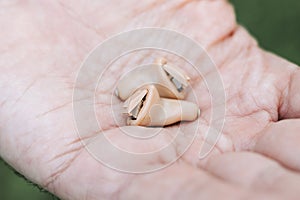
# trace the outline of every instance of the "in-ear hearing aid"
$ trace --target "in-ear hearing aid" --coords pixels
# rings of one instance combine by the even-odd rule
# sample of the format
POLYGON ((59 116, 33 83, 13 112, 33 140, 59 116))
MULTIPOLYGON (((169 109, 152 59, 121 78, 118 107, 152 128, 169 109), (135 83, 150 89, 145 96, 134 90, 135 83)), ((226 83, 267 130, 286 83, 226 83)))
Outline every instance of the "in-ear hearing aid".
POLYGON ((161 97, 180 99, 184 99, 186 92, 186 87, 188 86, 190 78, 184 73, 184 71, 179 68, 174 66, 168 65, 166 59, 159 59, 156 64, 138 67, 129 73, 124 76, 119 82, 116 89, 116 94, 121 100, 125 100, 136 90, 140 87, 145 85, 152 84, 156 87, 161 97))
POLYGON ((152 126, 164 126, 172 124, 181 121, 192 121, 197 119, 200 113, 200 111, 197 105, 188 101, 172 99, 161 98, 158 91, 154 85, 147 85, 138 89, 124 102, 124 106, 125 112, 128 116, 127 123, 129 125, 152 126))

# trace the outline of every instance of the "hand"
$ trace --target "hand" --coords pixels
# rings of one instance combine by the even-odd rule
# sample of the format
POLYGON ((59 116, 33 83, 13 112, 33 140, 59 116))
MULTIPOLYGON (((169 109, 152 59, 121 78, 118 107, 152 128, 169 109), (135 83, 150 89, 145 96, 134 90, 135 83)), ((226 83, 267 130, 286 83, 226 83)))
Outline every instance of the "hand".
MULTIPOLYGON (((256 43, 241 26, 236 25, 233 9, 227 1, 170 1, 162 3, 158 1, 137 1, 133 0, 115 3, 100 1, 95 2, 89 1, 50 1, 30 2, 12 1, 5 5, 0 17, 2 28, 1 34, 0 117, 1 126, 0 139, 0 149, 1 157, 17 170, 31 180, 63 199, 163 199, 215 199, 224 198, 233 199, 250 198, 297 199, 300 195, 298 188, 300 181, 299 139, 300 121, 300 97, 296 90, 300 80, 299 69, 294 65, 278 57, 260 50, 256 43), (72 95, 77 72, 83 59, 92 48, 109 36, 124 30, 144 26, 157 26, 173 29, 186 34, 202 44, 218 67, 223 78, 226 95, 226 121, 222 136, 212 154, 204 160, 198 160, 199 146, 207 129, 210 110, 209 98, 203 82, 197 83, 197 94, 205 97, 199 107, 202 111, 198 136, 193 144, 180 160, 169 167, 154 173, 139 175, 126 174, 107 168, 95 160, 84 148, 76 132, 76 128, 73 122, 72 95)), ((107 121, 106 133, 110 134, 118 141, 127 145, 116 126, 107 121)), ((102 114, 106 109, 105 104, 98 104, 97 111, 102 114)), ((171 127, 167 127, 166 136, 171 135, 171 127)), ((133 147, 142 148, 137 142, 133 147)), ((159 141, 151 141, 154 146, 159 141)), ((165 161, 158 158, 156 162, 165 161)))

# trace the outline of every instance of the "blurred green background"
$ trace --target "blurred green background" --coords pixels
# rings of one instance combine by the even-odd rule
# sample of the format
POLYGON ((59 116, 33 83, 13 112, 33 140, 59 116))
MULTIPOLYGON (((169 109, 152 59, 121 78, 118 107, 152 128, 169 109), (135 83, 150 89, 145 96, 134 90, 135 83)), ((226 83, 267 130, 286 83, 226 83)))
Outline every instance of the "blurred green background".
POLYGON ((231 0, 231 1, 235 7, 239 23, 248 29, 251 34, 257 39, 261 47, 269 51, 271 51, 299 65, 300 65, 300 0, 231 0))
MULTIPOLYGON (((260 45, 265 49, 273 52, 299 65, 300 65, 300 11, 300 0, 232 0, 231 1, 235 7, 239 23, 246 27, 254 37, 258 40, 260 45)), ((23 179, 19 177, 0 160, 0 200, 17 200, 21 199, 42 200, 47 200, 56 199, 56 198, 46 193, 42 192, 37 188, 31 184, 28 183, 23 179)))

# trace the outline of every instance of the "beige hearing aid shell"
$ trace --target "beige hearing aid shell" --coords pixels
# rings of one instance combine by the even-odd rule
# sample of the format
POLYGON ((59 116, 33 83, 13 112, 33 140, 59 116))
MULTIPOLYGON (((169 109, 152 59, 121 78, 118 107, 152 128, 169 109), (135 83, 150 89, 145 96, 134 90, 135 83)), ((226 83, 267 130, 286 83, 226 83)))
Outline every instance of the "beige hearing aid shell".
POLYGON ((188 83, 190 78, 179 68, 171 65, 167 65, 166 60, 162 59, 156 62, 159 63, 150 65, 137 67, 132 71, 127 74, 123 77, 122 77, 117 86, 116 94, 121 100, 125 100, 136 90, 140 87, 151 84, 155 85, 161 97, 173 98, 180 99, 184 99, 186 92, 185 90, 189 83, 188 83))
POLYGON ((160 98, 158 91, 154 85, 147 85, 135 91, 124 103, 124 107, 125 111, 128 115, 127 124, 129 125, 152 126, 164 126, 172 124, 181 121, 192 121, 197 119, 200 113, 200 111, 197 105, 193 103, 187 101, 179 100, 172 99, 160 98))

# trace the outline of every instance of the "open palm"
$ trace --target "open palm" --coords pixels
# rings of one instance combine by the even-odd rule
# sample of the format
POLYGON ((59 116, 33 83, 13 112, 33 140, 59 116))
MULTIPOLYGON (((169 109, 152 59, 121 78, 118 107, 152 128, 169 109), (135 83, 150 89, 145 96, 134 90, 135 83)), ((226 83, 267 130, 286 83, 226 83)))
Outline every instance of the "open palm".
MULTIPOLYGON (((300 97, 297 91, 297 85, 300 81, 300 74, 297 66, 266 52, 262 51, 244 29, 236 25, 233 9, 227 1, 171 1, 163 3, 152 1, 137 1, 133 0, 110 3, 105 1, 77 1, 76 3, 67 1, 38 1, 34 2, 12 1, 2 5, 0 22, 3 28, 1 32, 0 119, 1 124, 0 141, 0 156, 22 174, 63 199, 190 199, 226 198, 230 199, 251 198, 298 198, 300 194, 298 187, 300 183, 299 135, 300 125, 300 97), (174 29, 191 37, 204 46, 218 68, 223 80, 226 96, 226 113, 225 124, 222 135, 212 153, 204 160, 198 160, 199 150, 208 127, 211 109, 209 93, 203 81, 192 77, 191 83, 200 99, 199 106, 202 112, 199 120, 200 124, 195 141, 184 155, 172 165, 155 173, 139 175, 123 173, 106 167, 94 159, 83 146, 81 139, 86 140, 95 137, 100 133, 92 133, 86 138, 79 138, 75 127, 72 106, 72 94, 80 64, 88 52, 107 37, 118 32, 144 26, 153 26, 174 29)), ((104 126, 105 133, 121 146, 131 149, 138 149, 142 152, 155 149, 155 147, 169 141, 176 126, 164 127, 162 137, 148 141, 133 141, 121 134, 118 125, 107 115, 112 91, 111 85, 117 81, 118 75, 112 75, 102 89, 96 107, 99 119, 104 126)), ((167 162, 168 155, 153 158, 149 166, 167 162)), ((142 135, 152 129, 139 127, 125 127, 142 135)), ((188 135, 189 127, 193 123, 185 123, 184 135, 188 135)), ((172 146, 176 154, 180 144, 172 146)), ((122 104, 115 104, 116 108, 122 104)))

